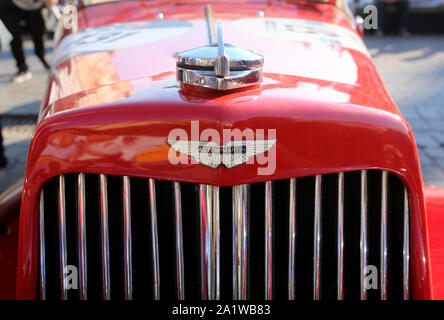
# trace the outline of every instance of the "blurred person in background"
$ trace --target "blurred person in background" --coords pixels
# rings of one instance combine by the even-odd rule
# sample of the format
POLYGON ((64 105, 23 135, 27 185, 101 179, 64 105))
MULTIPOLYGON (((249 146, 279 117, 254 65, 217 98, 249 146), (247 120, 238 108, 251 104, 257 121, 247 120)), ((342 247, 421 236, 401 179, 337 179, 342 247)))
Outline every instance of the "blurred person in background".
MULTIPOLYGON (((45 27, 43 18, 41 13, 41 9, 44 4, 44 0, 0 0, 0 19, 13 37, 10 43, 12 52, 18 69, 17 73, 12 77, 11 81, 15 83, 20 83, 30 79, 32 75, 26 63, 22 40, 21 20, 25 21, 33 40, 35 53, 47 70, 49 69, 49 65, 45 59, 45 52, 44 41, 45 27)), ((58 0, 47 0, 47 5, 51 6, 57 4, 58 0)))
POLYGON ((396 6, 399 13, 399 20, 398 31, 401 36, 407 36, 411 34, 407 30, 409 15, 409 0, 376 0, 376 4, 378 17, 378 29, 376 32, 376 36, 380 37, 384 36, 383 27, 384 29, 384 17, 385 11, 388 6, 396 6))

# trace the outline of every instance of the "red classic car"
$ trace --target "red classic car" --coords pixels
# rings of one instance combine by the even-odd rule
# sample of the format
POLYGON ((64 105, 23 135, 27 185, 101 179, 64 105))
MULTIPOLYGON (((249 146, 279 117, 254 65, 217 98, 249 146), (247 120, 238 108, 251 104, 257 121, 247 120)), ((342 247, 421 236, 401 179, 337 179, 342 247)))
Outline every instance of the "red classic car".
POLYGON ((119 1, 87 5, 81 1, 64 12, 55 35, 56 49, 36 129, 31 142, 24 182, 2 195, 0 221, 9 234, 0 236, 0 294, 2 298, 35 299, 419 299, 444 298, 444 240, 440 232, 443 225, 444 192, 440 189, 424 188, 414 135, 384 86, 362 40, 362 30, 341 0, 299 1, 232 0, 228 1, 119 1))

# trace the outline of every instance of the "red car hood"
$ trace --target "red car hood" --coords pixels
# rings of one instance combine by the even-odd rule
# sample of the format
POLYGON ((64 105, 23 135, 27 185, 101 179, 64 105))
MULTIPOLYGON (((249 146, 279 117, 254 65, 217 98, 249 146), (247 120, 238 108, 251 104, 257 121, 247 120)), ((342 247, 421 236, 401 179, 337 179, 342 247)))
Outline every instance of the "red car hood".
MULTIPOLYGON (((130 1, 126 2, 97 5, 80 10, 77 32, 62 39, 54 53, 54 65, 40 117, 41 121, 31 148, 30 166, 41 165, 42 157, 58 167, 58 172, 85 171, 135 175, 225 185, 365 168, 379 168, 393 171, 402 176, 409 174, 416 185, 421 185, 416 149, 412 132, 385 90, 365 47, 345 13, 328 4, 304 4, 278 3, 268 6, 264 3, 212 4, 213 21, 222 23, 226 42, 257 51, 265 57, 263 83, 252 89, 220 94, 181 89, 177 82, 174 53, 205 45, 208 38, 204 4, 186 2, 173 5, 166 3, 130 1), (172 165, 168 162, 168 145, 165 140, 172 129, 181 128, 190 133, 190 120, 199 120, 200 129, 213 128, 221 132, 225 129, 276 129, 276 167, 271 177, 258 176, 256 165, 214 169, 198 164, 172 165)), ((48 166, 40 166, 48 174, 48 166)))
MULTIPOLYGON (((115 4, 97 5, 81 10, 79 14, 78 30, 61 41, 54 54, 54 63, 57 67, 52 74, 50 91, 44 104, 54 104, 49 113, 75 108, 120 101, 140 91, 164 84, 176 85, 176 62, 172 54, 207 44, 208 35, 204 4, 179 4, 162 7, 158 2, 146 2, 131 1, 115 4), (163 15, 162 21, 156 18, 159 14, 163 15), (103 40, 105 31, 108 37, 103 40)), ((396 109, 388 96, 368 54, 366 47, 343 12, 328 4, 310 5, 279 3, 268 7, 264 4, 246 4, 239 0, 234 4, 212 5, 213 21, 222 23, 226 42, 259 52, 265 59, 263 84, 258 92, 245 92, 245 96, 258 96, 267 92, 277 97, 287 96, 290 88, 292 98, 363 105, 397 113, 396 109)), ((226 95, 225 100, 228 105, 231 99, 239 99, 238 95, 226 95)))

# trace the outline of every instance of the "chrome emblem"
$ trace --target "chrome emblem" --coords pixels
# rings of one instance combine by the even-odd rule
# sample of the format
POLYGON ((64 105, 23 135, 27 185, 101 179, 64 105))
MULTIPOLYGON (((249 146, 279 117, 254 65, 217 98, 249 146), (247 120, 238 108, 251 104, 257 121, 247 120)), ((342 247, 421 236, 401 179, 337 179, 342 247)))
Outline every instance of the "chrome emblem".
POLYGON ((222 146, 213 141, 199 141, 177 140, 167 140, 168 144, 177 152, 190 156, 197 162, 212 168, 216 168, 222 164, 229 169, 244 163, 246 163, 255 156, 271 149, 276 144, 276 139, 271 140, 253 140, 231 141, 222 146))

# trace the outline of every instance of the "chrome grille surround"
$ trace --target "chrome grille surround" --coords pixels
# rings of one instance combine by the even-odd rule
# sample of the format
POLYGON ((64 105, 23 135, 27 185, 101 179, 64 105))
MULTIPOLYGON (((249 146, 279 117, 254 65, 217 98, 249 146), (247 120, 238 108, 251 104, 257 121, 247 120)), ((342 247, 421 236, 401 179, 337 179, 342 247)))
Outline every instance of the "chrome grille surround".
POLYGON ((65 299, 112 298, 111 293, 116 291, 115 296, 127 299, 146 297, 160 299, 162 290, 175 288, 162 297, 182 300, 189 296, 213 300, 224 299, 296 299, 305 297, 301 292, 308 291, 313 299, 373 298, 386 299, 390 298, 409 299, 409 214, 408 193, 398 178, 386 171, 363 170, 357 171, 225 187, 135 178, 78 173, 60 175, 46 184, 40 195, 39 231, 39 269, 38 294, 41 299, 52 298, 65 299), (71 263, 79 268, 79 290, 71 293, 66 286, 64 270, 71 263), (373 295, 366 285, 366 263, 378 266, 378 293, 373 295), (311 250, 312 285, 310 289, 301 277, 306 277, 307 261, 298 258, 301 254, 310 255, 311 250), (95 289, 90 283, 90 270, 95 264, 99 264, 101 287, 95 289), (136 232, 143 237, 145 231, 148 235, 142 246, 133 246, 136 232), (263 230, 251 230, 253 219, 262 219, 263 230), (91 261, 90 246, 94 247, 94 241, 99 253, 97 261, 91 261), (254 250, 263 250, 262 261, 251 261, 254 250), (50 285, 45 281, 51 276, 47 269, 58 270, 58 281, 50 279, 50 285), (78 204, 74 211, 68 208, 66 197, 75 197, 69 202, 78 204), (109 199, 122 205, 110 212, 109 199), (132 203, 134 199, 147 202, 143 209, 132 203), (200 292, 194 292, 196 286, 186 285, 187 280, 199 284, 200 292), (97 212, 88 209, 90 201, 97 202, 97 212), (120 200, 110 195, 110 178, 114 194, 121 193, 120 200), (135 215, 147 223, 142 226, 134 223, 135 215), (73 237, 66 234, 77 235, 77 244, 66 243, 73 237), (149 263, 142 266, 138 257, 148 257, 149 263), (162 233, 174 235, 167 245, 162 233), (76 189, 76 193, 66 192, 66 183, 76 189), (196 220, 196 229, 188 228, 191 219, 196 220), (166 200, 171 201, 170 210, 163 210, 166 200), (174 269, 164 269, 161 263, 174 265, 174 269), (76 215, 77 226, 71 225, 72 215, 76 215), (333 272, 327 268, 329 261, 334 261, 333 272), (263 287, 262 295, 251 287, 263 287), (258 241, 262 242, 259 249, 251 249, 258 241), (111 276, 121 269, 122 277, 111 276), (139 281, 149 287, 137 288, 139 281), (190 207, 190 194, 196 203, 190 207), (301 215, 311 215, 310 219, 303 220, 301 215), (96 216, 99 224, 89 223, 96 216), (252 238, 261 232, 264 238, 252 238), (57 246, 46 246, 54 240, 57 246), (121 240, 119 249, 113 246, 121 240), (121 257, 118 262, 110 256, 121 257), (96 233, 90 232, 91 228, 97 228, 96 233), (116 264, 121 264, 120 269, 114 269, 116 264), (198 242, 191 240, 193 233, 198 242), (121 211, 121 218, 114 213, 121 211), (48 232, 55 227, 57 232, 48 232), (398 271, 400 278, 394 277, 398 271), (161 261, 166 257, 168 263, 161 261))

